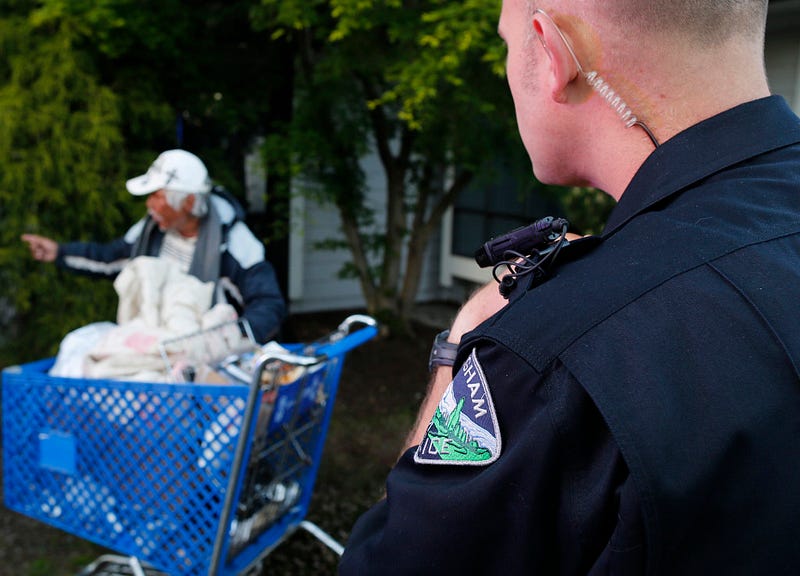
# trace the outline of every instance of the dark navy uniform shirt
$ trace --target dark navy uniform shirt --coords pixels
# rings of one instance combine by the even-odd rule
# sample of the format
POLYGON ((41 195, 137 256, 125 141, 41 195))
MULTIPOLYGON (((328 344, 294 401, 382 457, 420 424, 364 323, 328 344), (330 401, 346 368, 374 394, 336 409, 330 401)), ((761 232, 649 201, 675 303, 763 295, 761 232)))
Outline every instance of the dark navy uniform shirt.
POLYGON ((800 414, 800 121, 777 96, 736 107, 680 133, 657 149, 638 171, 611 217, 601 238, 567 247, 551 277, 537 286, 519 286, 504 309, 462 339, 452 385, 439 405, 424 442, 403 455, 387 480, 387 498, 363 515, 354 528, 339 569, 342 575, 555 574, 800 574, 800 414))

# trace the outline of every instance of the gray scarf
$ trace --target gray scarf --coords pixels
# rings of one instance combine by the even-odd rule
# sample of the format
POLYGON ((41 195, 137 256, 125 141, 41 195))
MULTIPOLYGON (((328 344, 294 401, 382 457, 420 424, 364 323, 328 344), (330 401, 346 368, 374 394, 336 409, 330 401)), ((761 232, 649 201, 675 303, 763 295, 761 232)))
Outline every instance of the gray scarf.
MULTIPOLYGON (((216 283, 219 278, 221 253, 223 249, 222 224, 220 217, 213 204, 209 201, 209 210, 207 215, 201 220, 194 255, 188 272, 204 282, 212 281, 216 283)), ((131 258, 143 255, 149 255, 151 249, 160 248, 161 237, 158 237, 158 245, 151 246, 154 236, 158 231, 156 222, 152 218, 148 217, 141 234, 134 244, 131 254, 131 258)))

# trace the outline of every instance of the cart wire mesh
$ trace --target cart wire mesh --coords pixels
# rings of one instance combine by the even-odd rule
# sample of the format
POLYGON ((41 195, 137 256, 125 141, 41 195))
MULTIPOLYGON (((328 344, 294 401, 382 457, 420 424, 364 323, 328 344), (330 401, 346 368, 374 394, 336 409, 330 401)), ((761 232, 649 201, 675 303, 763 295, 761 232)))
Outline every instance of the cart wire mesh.
MULTIPOLYGON (((252 369, 251 383, 210 384, 193 382, 156 383, 50 377, 47 373, 53 358, 3 370, 3 453, 5 506, 142 562, 154 574, 242 574, 297 528, 304 526, 345 354, 378 333, 373 319, 360 316, 354 321, 368 324, 349 335, 350 318, 325 341, 287 346, 285 354, 269 352, 239 367, 252 369), (284 384, 278 377, 288 374, 293 377, 284 384)), ((135 563, 118 574, 138 573, 135 563)), ((99 563, 95 574, 112 574, 99 563)))

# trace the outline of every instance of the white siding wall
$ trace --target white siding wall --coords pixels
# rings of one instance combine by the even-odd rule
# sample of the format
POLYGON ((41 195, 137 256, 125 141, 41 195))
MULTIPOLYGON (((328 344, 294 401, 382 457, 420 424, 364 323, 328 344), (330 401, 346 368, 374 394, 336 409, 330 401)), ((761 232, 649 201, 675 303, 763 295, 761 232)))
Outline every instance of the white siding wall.
MULTIPOLYGON (((331 239, 343 239, 340 216, 332 204, 321 204, 304 192, 314 185, 296 180, 293 186, 289 264, 289 306, 292 313, 364 307, 364 301, 357 279, 339 279, 338 273, 344 262, 350 260, 349 252, 343 250, 332 251, 315 248, 316 243, 331 239)), ((373 195, 378 196, 378 188, 373 195)))
MULTIPOLYGON (((365 303, 358 281, 353 279, 340 279, 337 275, 343 264, 352 260, 349 251, 344 250, 334 251, 314 249, 315 243, 332 238, 342 239, 341 222, 337 211, 331 204, 322 205, 301 192, 310 185, 297 180, 294 184, 292 206, 290 247, 289 294, 290 309, 292 313, 365 307, 365 303)), ((387 196, 385 174, 377 156, 373 155, 365 158, 362 163, 367 179, 368 201, 382 225, 387 196)), ((438 248, 440 236, 438 232, 429 243, 417 300, 424 301, 440 298, 443 294, 438 281, 438 248)))

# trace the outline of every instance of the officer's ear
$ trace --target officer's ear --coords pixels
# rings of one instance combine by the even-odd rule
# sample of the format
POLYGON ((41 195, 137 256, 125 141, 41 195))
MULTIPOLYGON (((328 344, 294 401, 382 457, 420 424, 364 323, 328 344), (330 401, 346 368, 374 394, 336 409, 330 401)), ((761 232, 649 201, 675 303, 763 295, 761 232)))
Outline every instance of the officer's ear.
POLYGON ((547 57, 545 64, 548 68, 547 87, 553 100, 560 103, 565 103, 568 99, 568 91, 572 83, 578 79, 579 70, 568 44, 569 40, 560 30, 555 22, 545 13, 541 11, 537 11, 534 16, 533 23, 533 30, 541 42, 547 57))

